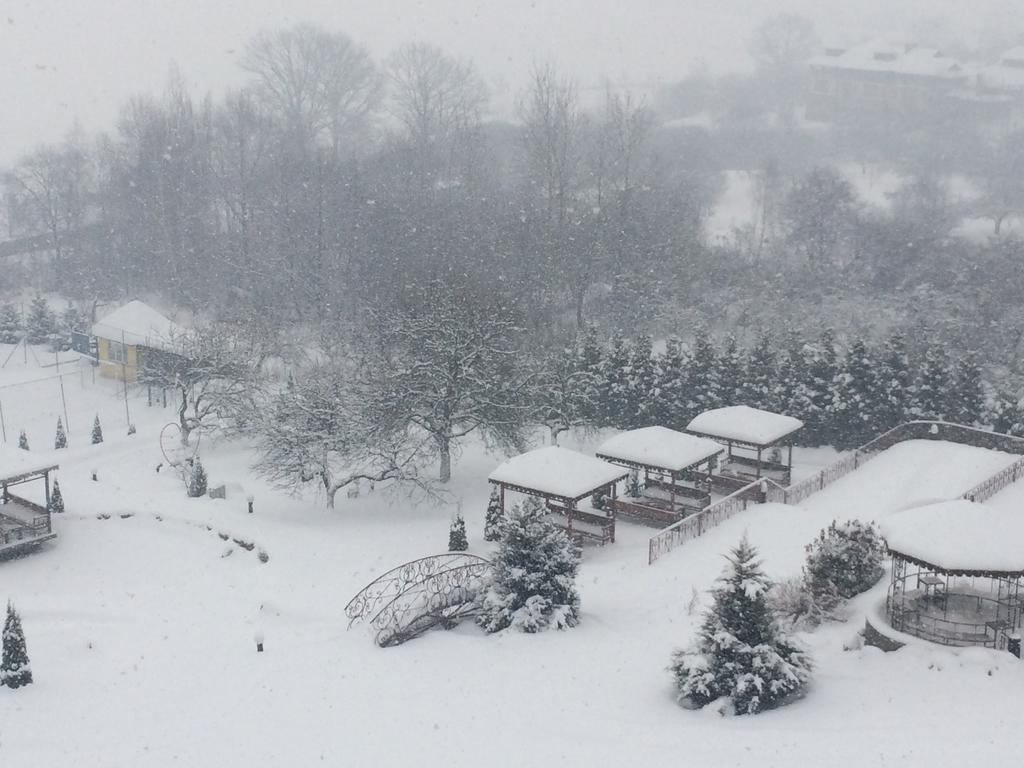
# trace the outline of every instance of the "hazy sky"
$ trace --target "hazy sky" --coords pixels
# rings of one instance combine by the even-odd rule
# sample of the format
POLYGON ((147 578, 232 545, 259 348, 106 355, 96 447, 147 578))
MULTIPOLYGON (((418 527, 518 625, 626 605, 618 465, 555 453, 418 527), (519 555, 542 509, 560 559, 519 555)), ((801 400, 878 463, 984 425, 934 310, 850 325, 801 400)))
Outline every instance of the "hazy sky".
POLYGON ((717 71, 746 65, 745 43, 756 21, 776 11, 796 11, 813 18, 824 37, 854 39, 880 34, 894 40, 937 38, 987 29, 1002 31, 1019 16, 1019 0, 776 0, 325 0, 0 0, 0 163, 8 162, 38 142, 59 139, 77 117, 89 132, 111 127, 123 100, 134 92, 163 90, 172 61, 195 93, 218 92, 245 79, 236 62, 247 40, 257 31, 307 20, 349 34, 381 58, 401 42, 417 39, 435 43, 455 54, 473 59, 491 84, 497 105, 506 104, 535 59, 552 59, 587 84, 597 84, 603 77, 636 83, 678 78, 697 61, 717 71))

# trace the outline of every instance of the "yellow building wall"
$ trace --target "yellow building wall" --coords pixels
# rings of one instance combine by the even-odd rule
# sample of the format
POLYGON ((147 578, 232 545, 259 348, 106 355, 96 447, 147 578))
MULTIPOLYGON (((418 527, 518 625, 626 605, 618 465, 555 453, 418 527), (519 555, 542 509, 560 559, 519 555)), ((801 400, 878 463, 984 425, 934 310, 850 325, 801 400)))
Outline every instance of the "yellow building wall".
POLYGON ((105 377, 132 383, 136 381, 138 368, 138 351, 135 345, 125 345, 126 353, 126 363, 110 361, 110 340, 97 337, 97 356, 99 361, 100 375, 105 377))

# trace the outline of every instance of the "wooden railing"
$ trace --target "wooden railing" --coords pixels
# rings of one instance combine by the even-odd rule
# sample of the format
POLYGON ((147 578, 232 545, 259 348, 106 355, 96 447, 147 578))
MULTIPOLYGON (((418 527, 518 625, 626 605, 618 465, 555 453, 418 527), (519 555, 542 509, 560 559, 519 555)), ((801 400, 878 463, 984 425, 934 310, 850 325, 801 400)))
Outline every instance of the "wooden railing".
POLYGON ((751 483, 695 514, 685 518, 661 531, 649 539, 649 565, 676 547, 702 535, 707 531, 751 505, 764 503, 764 490, 772 481, 763 479, 751 483))
MULTIPOLYGON (((770 502, 797 504, 863 465, 890 447, 909 440, 942 440, 1012 453, 1024 456, 1024 439, 948 422, 934 421, 914 421, 903 424, 884 433, 801 482, 784 487, 769 479, 752 482, 702 511, 668 527, 649 540, 649 565, 676 547, 701 535, 751 504, 749 497, 741 505, 735 500, 757 486, 759 490, 756 503, 770 502)), ((1024 457, 965 492, 961 498, 980 502, 988 499, 1017 480, 1024 479, 1024 457)))

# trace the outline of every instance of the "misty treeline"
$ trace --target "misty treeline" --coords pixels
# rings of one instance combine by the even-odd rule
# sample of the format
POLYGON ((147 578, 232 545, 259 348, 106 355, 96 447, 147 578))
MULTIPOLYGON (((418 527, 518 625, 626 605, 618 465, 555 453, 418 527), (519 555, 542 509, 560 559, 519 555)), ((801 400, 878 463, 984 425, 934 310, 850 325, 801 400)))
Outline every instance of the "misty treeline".
MULTIPOLYGON (((758 67, 752 75, 717 78, 698 72, 663 92, 655 103, 609 86, 599 100, 587 99, 572 77, 548 64, 533 65, 510 122, 490 117, 488 91, 473 65, 425 43, 405 44, 380 61, 343 34, 303 25, 257 35, 240 57, 247 84, 220 97, 195 98, 174 75, 163 93, 137 96, 125 104, 115 131, 93 138, 75 129, 62 144, 34 149, 3 176, 7 235, 48 251, 48 259, 11 260, 2 273, 9 286, 54 291, 88 307, 146 294, 196 314, 205 328, 182 340, 182 357, 153 360, 146 379, 174 391, 183 435, 213 423, 243 431, 258 440, 262 472, 284 485, 318 483, 329 496, 357 481, 408 481, 427 489, 434 475, 447 480, 454 452, 469 433, 506 452, 524 447, 531 429, 652 423, 682 426, 695 407, 746 401, 807 418, 811 439, 846 447, 907 416, 934 416, 993 423, 992 402, 1015 403, 1024 325, 1024 242, 1006 235, 975 244, 954 233, 965 214, 990 216, 994 231, 1024 204, 1024 142, 961 125, 846 125, 809 131, 796 118, 813 32, 800 18, 780 17, 761 25, 750 44, 758 67), (910 341, 906 402, 886 415, 850 416, 845 382, 861 348, 878 357, 894 331, 910 341), (728 171, 744 173, 754 191, 754 219, 725 238, 709 238, 707 222, 728 171), (887 164, 905 180, 883 208, 866 204, 836 165, 849 162, 887 164), (732 334, 754 355, 773 334, 772 397, 699 378, 698 371, 728 381, 724 360, 746 380, 757 366, 723 340, 732 334), (959 361, 983 369, 993 391, 954 408, 919 400, 941 368, 955 372, 936 381, 964 387, 959 361), (675 413, 645 414, 595 393, 620 386, 646 408, 661 407, 664 377, 679 369, 671 387, 688 389, 675 413), (614 342, 623 333, 684 340, 640 366, 648 341, 614 342), (967 176, 983 193, 968 212, 949 188, 953 175, 967 176), (822 327, 836 328, 834 370, 819 370, 814 355, 830 356, 817 337, 822 327), (954 362, 926 367, 929 350, 954 362), (597 387, 579 404, 581 381, 597 387)), ((9 307, 4 324, 15 328, 18 314, 9 307)))

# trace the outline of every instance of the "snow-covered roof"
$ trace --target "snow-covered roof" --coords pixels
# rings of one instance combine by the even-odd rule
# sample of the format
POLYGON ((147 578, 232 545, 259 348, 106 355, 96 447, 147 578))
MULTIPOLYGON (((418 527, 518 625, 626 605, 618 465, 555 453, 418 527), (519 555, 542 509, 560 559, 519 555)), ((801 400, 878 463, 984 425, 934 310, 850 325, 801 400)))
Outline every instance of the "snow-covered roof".
POLYGON ((142 301, 133 300, 102 318, 92 326, 92 335, 132 345, 137 345, 167 349, 173 341, 184 333, 184 329, 142 301))
POLYGON ((803 427, 803 422, 793 417, 777 414, 743 405, 738 405, 709 410, 695 417, 686 428, 688 432, 722 440, 746 443, 752 445, 769 445, 787 436, 803 427))
POLYGON ((578 500, 609 484, 622 479, 629 474, 623 468, 580 453, 556 446, 549 446, 524 453, 507 460, 497 467, 489 476, 489 481, 568 500, 578 500))
POLYGON ((813 67, 899 74, 912 76, 956 79, 964 76, 963 67, 958 61, 945 55, 937 49, 919 46, 901 46, 877 42, 869 42, 842 50, 830 49, 829 53, 812 58, 809 63, 813 67))
POLYGON ((51 460, 42 458, 37 454, 15 447, 0 444, 0 480, 11 481, 42 473, 58 468, 57 464, 51 460))
POLYGON ((1017 509, 1000 509, 961 499, 930 504, 891 514, 882 520, 880 529, 890 549, 914 559, 954 572, 1024 572, 1024 515, 1017 509))
POLYGON ((677 472, 701 463, 725 450, 723 446, 709 439, 687 434, 660 426, 652 426, 624 432, 602 443, 596 452, 600 458, 677 472))

